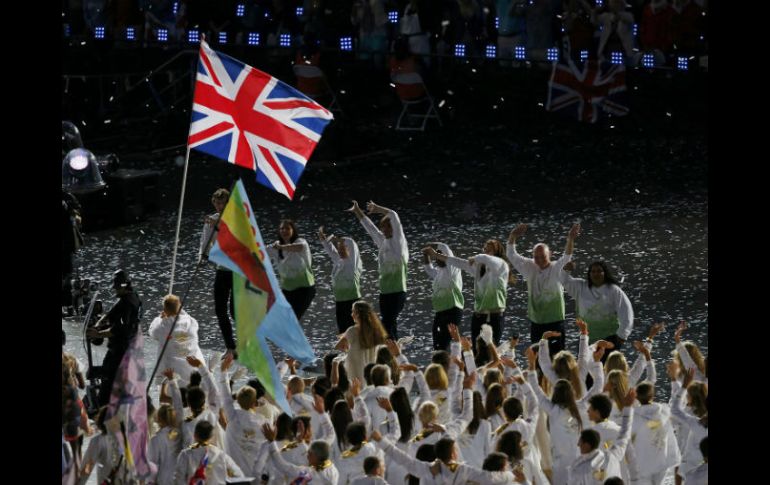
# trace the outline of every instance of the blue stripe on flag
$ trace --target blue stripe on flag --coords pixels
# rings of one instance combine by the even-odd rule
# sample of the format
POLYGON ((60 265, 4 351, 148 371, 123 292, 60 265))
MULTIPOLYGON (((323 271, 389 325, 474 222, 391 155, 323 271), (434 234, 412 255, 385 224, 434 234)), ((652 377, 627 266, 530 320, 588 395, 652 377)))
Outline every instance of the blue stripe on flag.
POLYGON ((331 121, 320 118, 314 117, 307 117, 305 118, 295 118, 291 120, 313 131, 319 135, 321 135, 326 126, 331 121))
POLYGON ((232 142, 233 133, 231 133, 226 135, 220 136, 204 144, 196 146, 195 149, 225 160, 229 160, 230 149, 232 142))
POLYGON ((297 182, 305 167, 300 163, 289 157, 279 153, 274 152, 278 159, 281 164, 293 182, 296 187, 297 182))
POLYGON ((267 97, 267 99, 298 98, 302 100, 312 101, 303 94, 290 86, 280 81, 277 81, 276 85, 267 97))
POLYGON ((197 70, 198 74, 205 76, 208 75, 208 74, 204 66, 204 63, 199 59, 197 70))
POLYGON ((193 111, 192 118, 192 122, 194 122, 198 121, 207 117, 207 115, 203 113, 195 111, 193 111))

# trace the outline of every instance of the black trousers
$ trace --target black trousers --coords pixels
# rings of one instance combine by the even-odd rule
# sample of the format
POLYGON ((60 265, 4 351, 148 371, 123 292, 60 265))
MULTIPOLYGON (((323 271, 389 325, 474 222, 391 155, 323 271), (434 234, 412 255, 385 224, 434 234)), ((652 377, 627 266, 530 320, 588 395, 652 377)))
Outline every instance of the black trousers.
POLYGON ((342 334, 350 327, 354 325, 354 322, 352 318, 352 308, 354 303, 359 300, 355 299, 354 300, 342 301, 336 301, 336 320, 338 328, 338 333, 342 334))
POLYGON ((112 389, 114 380, 125 351, 125 349, 121 351, 119 350, 109 349, 106 354, 101 367, 101 380, 98 395, 98 403, 99 407, 109 404, 112 389))
POLYGON ((546 331, 560 331, 562 336, 549 339, 549 352, 551 356, 555 355, 558 352, 565 349, 566 337, 565 339, 564 320, 555 322, 540 324, 530 321, 531 326, 530 335, 532 344, 539 342, 546 331))
POLYGON ((233 336, 233 327, 229 316, 235 317, 234 306, 232 295, 232 290, 233 280, 231 271, 223 269, 217 269, 215 277, 214 287, 215 305, 215 312, 218 320, 218 324, 224 340, 226 348, 234 350, 236 346, 233 336))
POLYGON ((449 334, 448 325, 452 323, 459 326, 462 321, 462 309, 454 306, 453 308, 435 313, 432 330, 433 342, 433 346, 434 350, 444 350, 449 351, 451 339, 449 334))
POLYGON ((405 304, 406 300, 406 292, 395 292, 397 293, 380 294, 379 300, 382 323, 388 333, 390 338, 395 340, 398 339, 397 324, 397 319, 405 304))
POLYGON ((480 333, 482 324, 488 324, 492 327, 493 333, 493 339, 496 346, 499 345, 502 334, 501 330, 504 322, 504 313, 488 314, 484 314, 474 313, 471 322, 471 328, 473 345, 475 346, 476 340, 480 333))
POLYGON ((316 289, 314 285, 309 287, 304 287, 291 290, 283 290, 284 295, 291 306, 298 320, 300 320, 310 305, 316 293, 316 289))

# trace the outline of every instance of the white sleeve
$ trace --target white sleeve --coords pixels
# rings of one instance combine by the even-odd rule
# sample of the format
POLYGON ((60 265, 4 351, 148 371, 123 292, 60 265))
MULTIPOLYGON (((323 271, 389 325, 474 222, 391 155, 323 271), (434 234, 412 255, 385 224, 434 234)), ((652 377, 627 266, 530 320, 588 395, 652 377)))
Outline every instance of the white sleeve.
POLYGON ((208 404, 218 412, 218 408, 222 406, 222 398, 214 381, 211 371, 204 364, 198 367, 202 376, 202 384, 204 384, 208 393, 207 398, 208 404))
POLYGON ((537 380, 537 371, 529 371, 527 378, 537 397, 539 406, 542 407, 545 412, 548 413, 552 412, 556 406, 552 402, 543 392, 537 380))
POLYGON ((616 308, 618 317, 620 324, 617 334, 622 340, 627 340, 631 332, 633 325, 634 313, 630 301, 627 296, 619 287, 615 286, 618 300, 616 308))
POLYGON ((553 369, 553 365, 550 356, 548 340, 542 338, 539 342, 538 355, 538 360, 541 369, 546 378, 550 381, 551 385, 555 385, 559 378, 553 369))
POLYGON ((182 425, 184 421, 185 413, 180 391, 176 379, 167 380, 168 384, 167 389, 169 390, 171 397, 172 401, 172 405, 175 411, 176 417, 176 424, 177 428, 181 430, 182 425))
POLYGON ((452 439, 457 439, 465 429, 473 418, 473 392, 469 389, 465 389, 462 393, 463 407, 462 414, 454 417, 453 418, 450 423, 446 423, 447 432, 452 439))
POLYGON ((229 477, 241 477, 245 476, 243 471, 241 469, 229 455, 225 451, 224 456, 226 467, 226 475, 229 477))
POLYGON ((401 438, 401 434, 400 423, 397 415, 395 411, 390 411, 387 415, 386 419, 388 423, 388 432, 383 435, 394 442, 401 438))
POLYGON ((321 241, 323 247, 325 251, 329 256, 335 266, 341 259, 336 249, 330 241, 331 237, 327 237, 321 241))
POLYGON ((639 353, 632 367, 629 371, 628 376, 628 383, 630 387, 635 387, 640 380, 645 370, 646 366, 646 359, 643 353, 639 353))
POLYGON ((626 407, 623 409, 622 416, 621 425, 618 437, 609 450, 609 453, 616 457, 619 463, 622 463, 628 445, 630 441, 634 410, 633 407, 626 407))
POLYGON ((184 485, 188 484, 188 479, 187 460, 186 453, 183 452, 178 455, 175 470, 175 475, 174 480, 175 484, 180 485, 184 485))
POLYGON ((584 279, 580 278, 575 278, 570 275, 567 271, 562 270, 559 274, 560 274, 560 280, 567 293, 574 299, 577 300, 580 296, 580 294, 584 287, 587 287, 587 283, 584 279))
POLYGON ((692 428, 700 425, 700 421, 698 417, 684 410, 684 401, 686 393, 686 389, 681 387, 672 399, 671 415, 689 428, 692 428))
POLYGON ((597 362, 594 362, 589 366, 588 370, 593 379, 592 386, 587 391, 585 395, 577 402, 580 404, 586 406, 590 397, 599 393, 603 390, 605 383, 605 376, 601 361, 597 362))
POLYGON ((680 343, 676 345, 676 349, 683 363, 686 370, 694 369, 695 371, 694 380, 705 382, 706 380, 705 376, 701 373, 699 369, 691 357, 684 344, 680 340, 680 343))
POLYGON ((407 252, 405 248, 406 244, 406 240, 401 221, 397 213, 393 210, 390 210, 386 213, 389 219, 393 230, 393 237, 397 242, 403 253, 407 252))
POLYGON ((452 256, 447 256, 446 261, 447 265, 456 267, 469 273, 475 276, 475 270, 469 262, 468 260, 452 256))
POLYGON ((554 265, 555 269, 561 272, 564 272, 563 269, 566 264, 571 261, 572 257, 572 254, 567 254, 565 251, 559 259, 552 263, 554 265))
POLYGON ((418 460, 404 452, 393 444, 388 438, 382 438, 378 444, 388 457, 401 466, 410 474, 420 478, 422 480, 431 481, 433 477, 430 463, 418 460))
POLYGON ((430 261, 427 263, 423 264, 423 268, 428 277, 429 277, 433 280, 436 276, 438 272, 431 262, 430 261))
POLYGON ((419 394, 422 402, 432 400, 432 395, 424 376, 422 372, 417 371, 415 374, 415 379, 417 383, 419 394))
POLYGON ((525 414, 525 418, 535 423, 539 416, 539 412, 538 399, 532 385, 526 380, 521 387, 526 398, 526 407, 524 410, 525 414))
POLYGON ((229 372, 224 372, 220 375, 221 393, 221 399, 225 412, 228 421, 232 420, 235 414, 235 409, 233 401, 231 389, 229 381, 229 372))
MULTIPOLYGON (((378 248, 384 243, 385 237, 374 224, 368 216, 364 215, 360 220, 360 222, 366 231, 372 239, 378 248)), ((395 225, 393 228, 395 233, 395 225)))
POLYGON ((367 430, 373 430, 370 414, 366 405, 362 397, 360 395, 355 397, 354 402, 353 413, 352 413, 354 421, 362 421, 365 425, 367 430))
POLYGON ((320 422, 319 436, 313 438, 315 439, 327 442, 330 446, 334 445, 335 438, 336 436, 333 425, 330 419, 330 415, 326 412, 322 413, 317 413, 314 408, 313 413, 319 420, 320 422))
POLYGON ((535 264, 533 260, 522 256, 517 252, 515 243, 508 242, 506 246, 506 255, 511 264, 516 270, 527 278, 529 278, 532 272, 532 266, 535 264))
POLYGON ((272 246, 272 244, 268 244, 265 248, 271 260, 276 264, 279 258, 279 251, 272 246))
POLYGON ((294 477, 298 475, 308 467, 298 466, 288 462, 282 457, 276 443, 272 442, 269 449, 270 457, 273 465, 281 474, 294 477))

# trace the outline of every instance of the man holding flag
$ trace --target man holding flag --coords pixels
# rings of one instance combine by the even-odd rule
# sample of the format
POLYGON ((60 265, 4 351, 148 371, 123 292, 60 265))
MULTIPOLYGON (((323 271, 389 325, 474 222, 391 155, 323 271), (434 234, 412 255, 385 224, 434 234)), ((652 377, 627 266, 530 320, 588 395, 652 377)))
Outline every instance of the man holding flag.
POLYGON ((234 186, 227 205, 220 218, 215 242, 209 254, 209 260, 233 271, 233 291, 239 361, 253 372, 265 388, 267 392, 287 414, 292 414, 285 396, 285 392, 273 358, 265 338, 269 339, 293 358, 305 364, 314 362, 316 357, 290 305, 280 289, 242 182, 239 180, 234 186))

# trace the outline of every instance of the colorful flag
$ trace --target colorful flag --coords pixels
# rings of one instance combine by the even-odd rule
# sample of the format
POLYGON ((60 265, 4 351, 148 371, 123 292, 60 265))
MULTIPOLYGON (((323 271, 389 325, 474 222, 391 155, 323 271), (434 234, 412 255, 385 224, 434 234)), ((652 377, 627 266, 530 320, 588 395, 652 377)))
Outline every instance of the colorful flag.
POLYGON ((188 485, 206 485, 206 474, 205 472, 208 465, 209 458, 208 453, 208 447, 206 450, 201 460, 192 477, 188 480, 188 485))
POLYGON ((628 114, 629 110, 624 97, 626 93, 625 72, 625 66, 621 64, 614 64, 589 60, 579 66, 569 57, 566 62, 562 61, 554 63, 551 77, 549 81, 549 90, 546 110, 561 113, 584 122, 595 123, 601 113, 621 116, 628 114))
POLYGON ((292 199, 299 179, 326 126, 333 118, 332 113, 300 92, 265 73, 221 53, 211 50, 205 40, 201 42, 193 105, 193 115, 187 146, 254 171, 258 182, 292 199))
POLYGON ((303 363, 309 364, 315 361, 316 357, 290 305, 281 291, 250 204, 243 184, 240 179, 235 185, 219 222, 217 238, 209 254, 209 260, 233 271, 233 294, 235 310, 237 349, 240 362, 252 371, 284 411, 291 414, 273 357, 265 339, 267 338, 293 358, 303 363))
POLYGON ((146 373, 143 358, 143 337, 140 330, 133 338, 121 361, 115 377, 106 415, 107 421, 116 418, 123 422, 125 426, 121 432, 124 436, 119 440, 124 444, 124 455, 127 468, 140 479, 145 479, 150 476, 151 470, 147 457, 148 433, 146 389, 146 373), (119 415, 121 408, 127 409, 124 415, 119 415))

